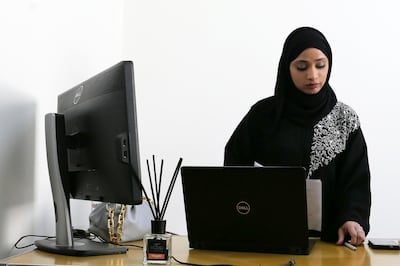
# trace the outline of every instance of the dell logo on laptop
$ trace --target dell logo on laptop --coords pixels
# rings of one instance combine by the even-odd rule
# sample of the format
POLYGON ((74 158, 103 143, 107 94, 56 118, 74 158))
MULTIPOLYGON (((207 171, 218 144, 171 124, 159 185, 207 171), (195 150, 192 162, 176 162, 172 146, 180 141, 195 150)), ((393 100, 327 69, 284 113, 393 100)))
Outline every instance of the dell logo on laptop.
POLYGON ((247 215, 250 211, 250 204, 245 201, 241 201, 236 204, 236 209, 239 214, 243 215, 247 215))

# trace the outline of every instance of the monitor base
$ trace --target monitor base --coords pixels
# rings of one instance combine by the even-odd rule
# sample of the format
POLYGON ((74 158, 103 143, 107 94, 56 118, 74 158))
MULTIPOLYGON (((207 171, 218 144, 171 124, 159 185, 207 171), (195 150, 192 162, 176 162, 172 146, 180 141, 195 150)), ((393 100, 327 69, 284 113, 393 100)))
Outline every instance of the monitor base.
POLYGON ((35 244, 38 249, 46 252, 59 254, 63 255, 74 256, 94 256, 101 255, 122 254, 127 252, 128 248, 100 242, 98 242, 88 239, 79 239, 75 238, 72 246, 58 246, 56 243, 56 239, 49 239, 39 240, 35 241, 35 244))

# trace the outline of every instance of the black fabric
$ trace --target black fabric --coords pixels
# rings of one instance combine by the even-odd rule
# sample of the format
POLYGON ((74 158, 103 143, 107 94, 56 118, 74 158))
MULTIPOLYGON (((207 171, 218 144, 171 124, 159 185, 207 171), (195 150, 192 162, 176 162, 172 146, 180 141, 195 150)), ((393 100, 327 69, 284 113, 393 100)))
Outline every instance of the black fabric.
MULTIPOLYGON (((331 66, 331 54, 329 45, 324 36, 312 28, 300 28, 290 35, 285 43, 279 66, 275 95, 264 99, 254 104, 235 130, 225 147, 224 165, 246 165, 253 166, 255 162, 265 165, 292 165, 305 167, 308 171, 310 164, 310 153, 314 131, 314 125, 331 112, 337 101, 335 94, 327 82, 321 91, 315 95, 306 95, 294 87, 289 74, 289 63, 303 50, 309 47, 317 48, 327 54, 331 66)), ((337 241, 339 227, 346 221, 357 221, 368 234, 369 231, 369 221, 371 200, 370 189, 370 176, 366 144, 360 127, 349 135, 345 150, 338 154, 332 161, 313 172, 311 178, 321 179, 323 192, 323 206, 321 239, 329 241, 337 241)))
POLYGON ((330 46, 324 35, 316 29, 308 27, 302 27, 293 31, 288 37, 285 42, 279 64, 277 79, 275 87, 275 95, 277 98, 277 110, 275 124, 277 125, 284 111, 294 120, 304 124, 309 123, 313 124, 330 112, 337 100, 335 94, 329 84, 329 79, 332 66, 332 54, 330 46), (298 90, 293 83, 289 72, 290 63, 303 51, 308 48, 316 48, 322 51, 328 57, 329 66, 327 78, 326 82, 319 93, 312 95, 308 95, 298 90))

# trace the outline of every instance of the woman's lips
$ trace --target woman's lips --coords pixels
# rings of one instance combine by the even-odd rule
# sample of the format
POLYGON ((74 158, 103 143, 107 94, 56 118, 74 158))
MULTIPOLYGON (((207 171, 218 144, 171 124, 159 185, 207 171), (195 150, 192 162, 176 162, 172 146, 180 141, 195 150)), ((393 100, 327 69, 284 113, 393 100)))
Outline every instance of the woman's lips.
POLYGON ((307 84, 306 87, 309 89, 314 89, 319 88, 319 83, 309 83, 311 84, 307 84))

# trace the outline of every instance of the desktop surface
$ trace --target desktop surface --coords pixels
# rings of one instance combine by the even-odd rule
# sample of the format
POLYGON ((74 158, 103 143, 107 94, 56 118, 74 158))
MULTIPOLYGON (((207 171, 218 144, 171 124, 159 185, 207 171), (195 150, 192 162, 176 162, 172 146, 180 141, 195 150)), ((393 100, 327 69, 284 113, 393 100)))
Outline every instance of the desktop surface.
MULTIPOLYGON (((382 265, 389 266, 400 265, 400 250, 376 250, 369 248, 367 244, 360 246, 355 252, 343 246, 336 246, 335 244, 318 241, 315 244, 309 255, 293 255, 262 253, 219 251, 190 249, 188 244, 187 237, 183 236, 174 236, 172 242, 172 255, 180 261, 205 265, 218 264, 242 265, 249 266, 284 265, 294 258, 296 265, 317 265, 332 266, 336 265, 347 266, 369 266, 382 265)), ((12 264, 58 265, 84 265, 89 266, 94 265, 98 266, 115 265, 143 265, 143 249, 136 247, 129 247, 129 251, 125 254, 99 256, 81 257, 66 256, 48 253, 37 250, 30 251, 24 254, 9 258, 6 262, 12 264)), ((171 265, 181 265, 177 261, 171 260, 171 265)), ((132 243, 139 245, 143 245, 142 241, 132 243)))

